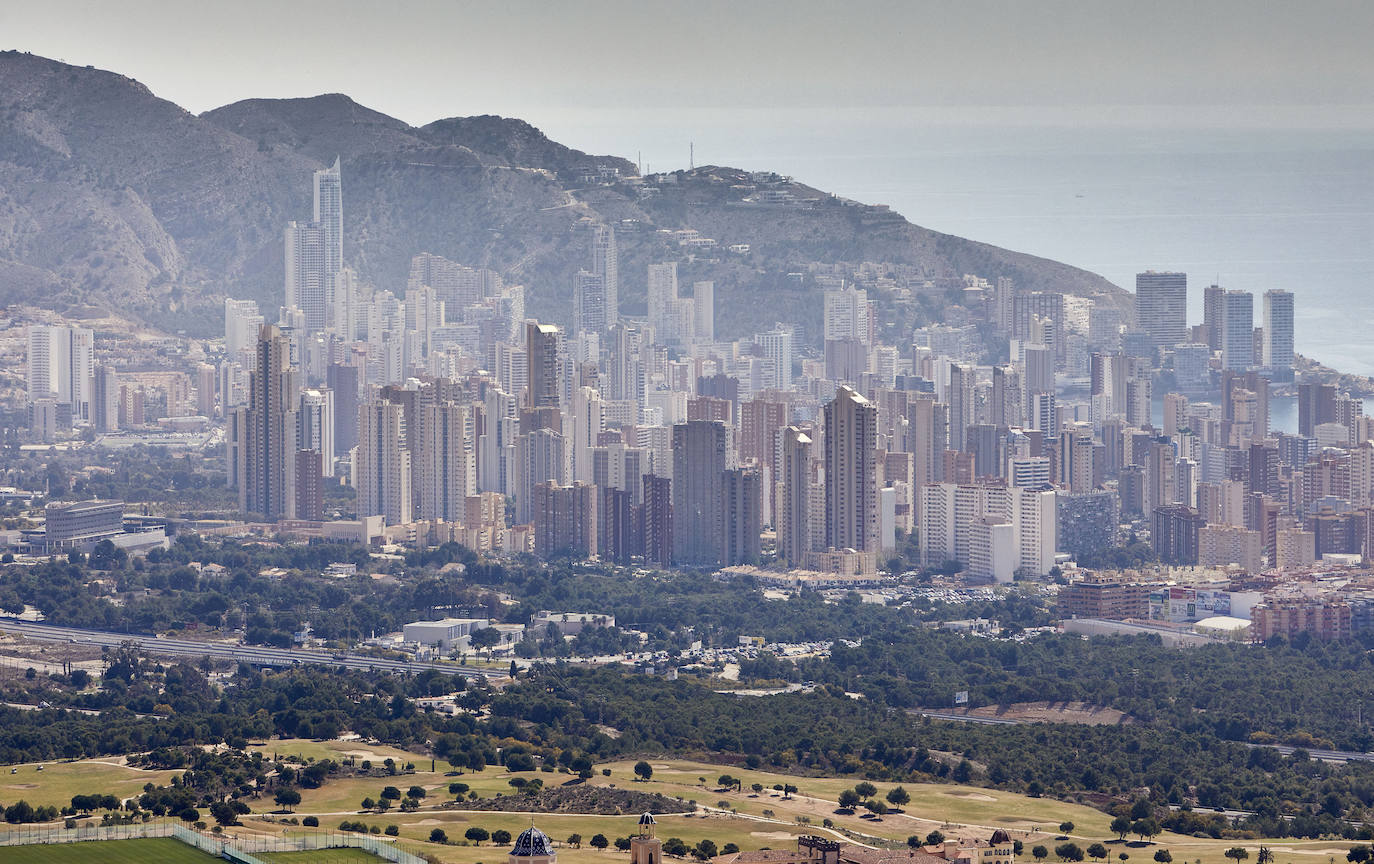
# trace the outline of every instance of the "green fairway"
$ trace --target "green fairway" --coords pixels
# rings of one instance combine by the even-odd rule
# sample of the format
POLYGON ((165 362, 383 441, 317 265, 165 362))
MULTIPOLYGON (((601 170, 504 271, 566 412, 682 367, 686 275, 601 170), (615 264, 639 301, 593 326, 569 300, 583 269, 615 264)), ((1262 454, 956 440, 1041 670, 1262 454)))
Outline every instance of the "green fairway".
POLYGON ((271 864, 379 864, 383 859, 357 848, 344 847, 315 850, 272 853, 253 853, 255 857, 271 864))
POLYGON ((0 848, 0 860, 8 864, 212 864, 216 859, 209 855, 171 838, 143 839, 81 842, 68 844, 37 845, 0 848))

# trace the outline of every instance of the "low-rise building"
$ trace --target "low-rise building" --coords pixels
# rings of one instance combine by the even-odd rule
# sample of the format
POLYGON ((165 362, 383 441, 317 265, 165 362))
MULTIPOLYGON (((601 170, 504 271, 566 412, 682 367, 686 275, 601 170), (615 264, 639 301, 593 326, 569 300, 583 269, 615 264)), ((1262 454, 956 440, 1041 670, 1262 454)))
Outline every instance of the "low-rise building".
POLYGON ((471 635, 477 631, 491 626, 486 619, 446 618, 432 621, 418 621, 405 624, 403 628, 403 641, 433 647, 445 652, 455 650, 467 650, 471 644, 471 635))

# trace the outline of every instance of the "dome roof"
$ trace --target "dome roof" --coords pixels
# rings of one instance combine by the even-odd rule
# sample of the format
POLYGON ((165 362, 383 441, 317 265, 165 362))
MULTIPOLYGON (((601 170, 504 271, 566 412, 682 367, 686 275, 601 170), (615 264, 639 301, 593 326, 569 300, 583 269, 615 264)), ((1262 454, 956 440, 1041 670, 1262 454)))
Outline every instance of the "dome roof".
POLYGON ((1013 842, 1008 832, 1002 829, 996 829, 992 835, 990 841, 991 845, 998 845, 1013 842))
POLYGON ((656 824, 656 821, 651 813, 645 811, 639 818, 638 824, 641 826, 656 824))
POLYGON ((554 855, 553 844, 549 837, 543 832, 532 826, 519 834, 511 851, 511 856, 529 857, 554 855))

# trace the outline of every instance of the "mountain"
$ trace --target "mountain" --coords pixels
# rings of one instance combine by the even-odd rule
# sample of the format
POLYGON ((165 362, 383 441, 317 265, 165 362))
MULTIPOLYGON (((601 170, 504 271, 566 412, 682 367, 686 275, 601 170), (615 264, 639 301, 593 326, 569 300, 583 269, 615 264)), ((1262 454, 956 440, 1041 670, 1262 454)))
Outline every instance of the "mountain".
POLYGON ((963 274, 1011 278, 1027 289, 1050 289, 1124 302, 1125 292, 1084 270, 920 228, 883 209, 841 200, 791 180, 718 167, 639 178, 628 160, 584 153, 555 142, 524 121, 492 116, 454 117, 416 128, 337 94, 298 99, 242 101, 195 116, 123 75, 16 52, 0 52, 0 302, 44 306, 76 317, 113 313, 157 329, 217 334, 223 297, 251 297, 270 311, 282 303, 282 226, 311 216, 311 172, 341 158, 344 183, 345 259, 376 286, 403 291, 411 255, 425 250, 466 264, 496 269, 527 286, 529 314, 569 323, 571 278, 587 261, 587 225, 607 220, 619 225, 623 303, 630 313, 643 306, 646 264, 679 259, 681 280, 715 279, 720 336, 730 338, 780 319, 802 324, 815 336, 817 273, 839 262, 877 262, 914 269, 928 278, 928 296, 883 307, 901 326, 938 316, 963 274), (693 229, 720 245, 693 248, 670 232, 693 229), (731 244, 748 244, 748 255, 724 251, 731 244))

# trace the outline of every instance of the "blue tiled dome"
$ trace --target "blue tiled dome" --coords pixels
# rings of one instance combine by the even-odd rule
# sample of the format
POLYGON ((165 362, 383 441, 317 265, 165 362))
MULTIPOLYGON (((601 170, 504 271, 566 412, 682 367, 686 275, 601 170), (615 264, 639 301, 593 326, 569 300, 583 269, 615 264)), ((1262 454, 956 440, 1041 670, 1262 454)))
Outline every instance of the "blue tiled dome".
POLYGON ((510 855, 515 856, 525 857, 550 856, 554 854, 552 842, 545 833, 534 827, 530 827, 518 835, 510 855))

